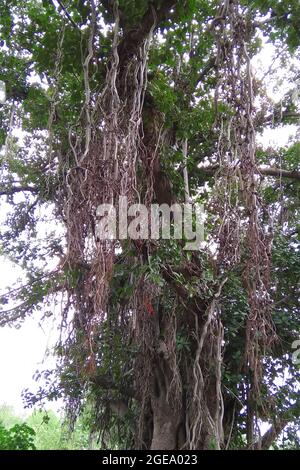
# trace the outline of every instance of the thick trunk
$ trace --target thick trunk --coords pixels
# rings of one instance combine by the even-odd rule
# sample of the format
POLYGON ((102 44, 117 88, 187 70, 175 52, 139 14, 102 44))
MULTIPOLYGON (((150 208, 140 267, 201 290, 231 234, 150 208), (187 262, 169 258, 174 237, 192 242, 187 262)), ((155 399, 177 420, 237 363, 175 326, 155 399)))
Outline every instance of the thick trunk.
MULTIPOLYGON (((191 399, 187 400, 185 387, 181 390, 181 396, 176 400, 175 396, 170 391, 172 387, 172 379, 171 370, 166 361, 160 356, 160 362, 156 361, 153 365, 154 371, 151 392, 152 431, 151 450, 180 450, 184 449, 191 450, 200 449, 198 450, 220 449, 221 445, 220 425, 221 415, 222 412, 218 400, 216 389, 216 381, 213 375, 206 378, 201 396, 201 402, 199 402, 195 396, 191 399)), ((193 372, 190 368, 187 374, 191 376, 188 381, 193 380, 193 372)))
POLYGON ((170 406, 161 403, 159 404, 157 403, 153 413, 153 434, 151 446, 151 450, 173 450, 178 449, 178 432, 179 422, 177 413, 172 410, 170 406))
MULTIPOLYGON (((153 432, 151 446, 151 450, 181 450, 186 447, 185 419, 181 419, 184 413, 180 413, 170 405, 166 405, 165 403, 156 404, 158 405, 153 409, 153 432)), ((220 449, 220 445, 216 441, 216 436, 214 432, 215 423, 210 423, 206 425, 206 416, 204 415, 199 419, 203 419, 203 425, 196 450, 216 450, 220 449)))
POLYGON ((164 359, 161 356, 156 363, 152 382, 151 393, 151 404, 153 420, 153 432, 151 446, 151 450, 171 450, 178 449, 179 444, 178 439, 178 431, 181 419, 181 408, 175 402, 174 397, 169 395, 171 379, 170 372, 164 359))

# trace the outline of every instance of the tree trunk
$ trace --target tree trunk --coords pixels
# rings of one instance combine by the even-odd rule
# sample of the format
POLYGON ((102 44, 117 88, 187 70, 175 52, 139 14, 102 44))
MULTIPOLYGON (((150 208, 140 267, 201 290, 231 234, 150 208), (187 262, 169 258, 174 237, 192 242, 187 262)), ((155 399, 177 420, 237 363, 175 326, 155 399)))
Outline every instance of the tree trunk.
POLYGON ((151 446, 151 450, 173 450, 178 449, 178 429, 180 420, 179 419, 178 414, 170 405, 166 403, 164 399, 156 398, 156 397, 152 399, 153 413, 153 434, 151 446))

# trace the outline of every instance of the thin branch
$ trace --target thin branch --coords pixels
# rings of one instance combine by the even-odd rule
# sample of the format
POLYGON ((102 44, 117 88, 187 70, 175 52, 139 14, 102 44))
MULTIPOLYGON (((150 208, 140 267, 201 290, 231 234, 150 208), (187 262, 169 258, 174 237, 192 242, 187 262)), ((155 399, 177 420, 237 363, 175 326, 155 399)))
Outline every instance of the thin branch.
POLYGON ((257 28, 267 25, 275 21, 281 20, 283 19, 287 21, 289 21, 289 18, 288 18, 291 13, 292 12, 286 12, 284 15, 280 16, 275 12, 273 11, 271 17, 261 21, 257 21, 253 23, 253 26, 257 28))
POLYGON ((205 66, 198 76, 197 78, 196 85, 196 86, 200 85, 198 84, 203 81, 209 73, 212 70, 216 68, 216 56, 215 58, 214 56, 210 58, 205 66))
POLYGON ((35 284, 40 282, 44 279, 48 278, 49 282, 50 281, 53 275, 54 281, 55 279, 54 275, 59 273, 60 272, 56 269, 54 270, 46 273, 33 279, 29 282, 27 283, 12 289, 10 289, 3 293, 0 292, 0 300, 6 297, 10 297, 10 298, 14 295, 16 295, 23 290, 27 290, 35 284))
POLYGON ((299 399, 297 402, 279 416, 279 417, 275 418, 273 424, 269 430, 263 435, 261 443, 261 450, 268 450, 280 435, 284 429, 289 423, 293 421, 293 419, 299 418, 300 412, 299 399))
POLYGON ((277 60, 282 54, 288 50, 288 47, 283 47, 285 48, 280 48, 280 49, 274 58, 269 68, 265 73, 261 79, 261 81, 264 81, 267 76, 272 72, 273 68, 274 65, 277 60))
POLYGON ((280 124, 284 122, 284 121, 288 119, 292 119, 299 120, 300 118, 300 113, 294 112, 285 112, 281 113, 275 113, 268 116, 259 124, 280 124))
MULTIPOLYGON (((296 170, 284 170, 272 167, 263 167, 261 166, 257 168, 257 174, 260 174, 264 176, 268 176, 272 177, 281 178, 293 179, 299 181, 300 181, 300 171, 296 170)), ((198 169, 205 174, 209 176, 214 176, 220 168, 218 164, 214 164, 216 165, 198 167, 200 168, 198 169)))
POLYGON ((292 171, 269 167, 268 168, 260 167, 259 166, 258 171, 258 172, 264 176, 278 177, 281 178, 294 179, 300 181, 300 171, 294 170, 292 171))
MULTIPOLYGON (((65 15, 74 28, 76 28, 81 34, 81 30, 80 27, 76 24, 67 10, 67 9, 64 5, 61 0, 57 0, 57 2, 63 11, 65 15)), ((55 8, 55 6, 52 0, 51 1, 55 8)))
POLYGON ((16 193, 25 192, 30 192, 34 194, 38 193, 37 188, 30 186, 20 186, 22 187, 17 187, 1 188, 0 191, 0 196, 5 196, 12 195, 16 193))

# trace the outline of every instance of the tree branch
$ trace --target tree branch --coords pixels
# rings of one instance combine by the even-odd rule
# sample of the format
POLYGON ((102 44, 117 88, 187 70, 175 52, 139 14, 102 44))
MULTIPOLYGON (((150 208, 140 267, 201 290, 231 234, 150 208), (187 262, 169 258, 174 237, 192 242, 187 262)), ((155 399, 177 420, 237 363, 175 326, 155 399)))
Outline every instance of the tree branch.
MULTIPOLYGON (((67 9, 64 5, 62 1, 61 0, 57 0, 57 2, 63 11, 66 17, 67 18, 74 28, 78 29, 80 32, 81 33, 80 27, 76 24, 70 15, 67 9)), ((52 0, 51 1, 55 8, 55 6, 52 0)))
POLYGON ((281 124, 288 120, 294 120, 299 121, 300 117, 300 113, 294 112, 284 111, 286 112, 281 113, 277 111, 276 113, 268 116, 260 123, 258 123, 262 125, 273 124, 281 124))
POLYGON ((261 21, 257 21, 253 23, 253 26, 256 28, 260 28, 271 23, 275 21, 282 20, 282 19, 288 22, 289 22, 289 18, 288 18, 291 13, 292 12, 287 12, 283 15, 279 16, 278 15, 275 11, 272 11, 272 16, 269 18, 265 19, 261 21))
POLYGON ((217 63, 216 58, 215 56, 212 56, 208 61, 204 68, 203 69, 199 74, 195 85, 197 87, 199 83, 203 81, 206 76, 208 75, 211 70, 216 68, 217 63))
POLYGON ((14 187, 4 188, 0 188, 0 196, 5 196, 12 195, 16 193, 25 192, 30 192, 34 194, 38 193, 37 192, 37 190, 35 187, 29 186, 24 186, 20 187, 14 187))
POLYGON ((276 440, 287 425, 292 421, 291 416, 294 418, 298 418, 300 415, 300 400, 299 400, 287 410, 274 420, 273 424, 269 430, 263 435, 261 445, 261 450, 268 450, 271 446, 276 440))
POLYGON ((102 389, 107 391, 111 390, 112 391, 116 391, 120 392, 123 396, 125 395, 126 397, 138 399, 138 396, 136 390, 129 386, 123 385, 125 384, 118 383, 114 380, 108 375, 103 375, 99 376, 99 375, 92 378, 91 377, 91 382, 95 384, 98 387, 102 389))
MULTIPOLYGON (((288 171, 290 170, 284 170, 272 167, 263 167, 261 166, 257 168, 257 174, 260 174, 264 176, 268 176, 272 177, 281 178, 293 179, 299 181, 300 181, 300 171, 296 170, 288 171)), ((214 176, 220 168, 219 164, 209 166, 205 167, 206 166, 199 167, 200 171, 209 176, 214 176)))
POLYGON ((118 47, 118 51, 123 67, 135 55, 145 39, 150 34, 152 27, 157 28, 160 23, 167 18, 167 14, 176 6, 178 0, 165 0, 159 8, 160 0, 153 0, 149 2, 149 7, 138 25, 134 28, 127 32, 121 41, 118 47))

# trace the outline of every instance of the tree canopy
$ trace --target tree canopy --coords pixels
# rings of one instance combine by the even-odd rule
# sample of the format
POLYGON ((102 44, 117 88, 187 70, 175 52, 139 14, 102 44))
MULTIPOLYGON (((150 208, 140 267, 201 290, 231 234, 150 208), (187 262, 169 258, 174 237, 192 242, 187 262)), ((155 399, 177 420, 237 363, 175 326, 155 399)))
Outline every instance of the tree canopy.
POLYGON ((298 130, 287 146, 270 148, 260 144, 265 131, 272 128, 284 133, 287 125, 299 125, 300 55, 299 0, 163 0, 26 0, 0 0, 1 79, 6 89, 6 102, 0 105, 1 182, 0 195, 6 219, 1 231, 1 252, 23 268, 27 281, 17 285, 1 296, 0 325, 20 326, 29 315, 53 316, 53 304, 61 305, 60 338, 55 349, 57 368, 40 372, 41 386, 37 392, 23 391, 28 405, 48 399, 64 398, 71 423, 85 410, 89 412, 91 433, 99 432, 103 448, 182 449, 269 449, 285 430, 290 447, 299 446, 299 370, 292 345, 299 339, 299 288, 300 272, 299 227, 300 135, 298 130), (117 207, 121 196, 126 196, 130 204, 141 203, 145 206, 191 202, 206 207, 205 242, 198 251, 183 250, 184 240, 98 240, 97 235, 97 206, 110 202, 117 207), (275 59, 262 78, 251 64, 267 43, 273 45, 275 59), (286 91, 279 103, 269 98, 267 83, 283 81, 286 91), (262 423, 269 423, 269 431, 262 433, 262 423))

